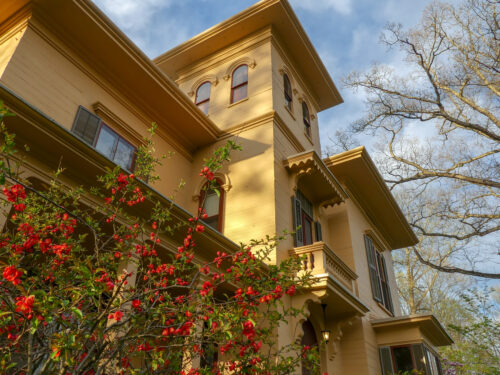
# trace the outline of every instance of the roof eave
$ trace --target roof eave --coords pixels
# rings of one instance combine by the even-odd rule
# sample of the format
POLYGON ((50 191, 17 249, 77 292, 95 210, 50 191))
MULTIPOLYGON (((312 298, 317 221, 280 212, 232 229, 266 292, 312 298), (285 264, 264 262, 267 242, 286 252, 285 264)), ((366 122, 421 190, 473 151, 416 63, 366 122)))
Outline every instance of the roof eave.
MULTIPOLYGON (((380 232, 385 235, 384 239, 390 246, 392 250, 404 247, 413 246, 419 242, 416 236, 375 165, 365 148, 362 146, 324 159, 325 163, 335 176, 343 181, 345 185, 347 180, 359 186, 361 186, 357 180, 363 180, 363 186, 372 186, 373 188, 365 190, 357 189, 355 193, 353 187, 347 188, 352 195, 356 198, 358 202, 365 202, 365 205, 372 205, 374 215, 371 218, 375 225, 377 225, 380 232), (344 168, 340 176, 336 170, 340 166, 352 165, 356 163, 356 168, 344 168), (387 219, 388 214, 395 225, 388 227, 384 224, 383 219, 387 219), (378 203, 382 202, 384 209, 382 213, 374 203, 378 203)), ((368 207, 361 207, 362 210, 368 207)))
POLYGON ((228 19, 210 28, 153 59, 154 63, 161 67, 171 78, 175 79, 177 72, 186 65, 182 58, 189 56, 192 62, 199 60, 216 52, 234 43, 243 37, 273 24, 273 28, 289 46, 293 45, 296 48, 288 48, 289 53, 297 55, 295 59, 301 71, 307 70, 314 79, 305 79, 306 83, 311 85, 311 91, 314 95, 320 111, 341 104, 343 100, 331 77, 293 10, 288 0, 262 0, 228 19), (231 38, 226 35, 235 34, 235 30, 244 30, 244 34, 231 38), (302 52, 296 52, 297 46, 302 52), (284 32, 285 28, 290 32, 284 32), (220 44, 217 38, 221 39, 220 44), (289 33, 294 33, 293 37, 289 33))

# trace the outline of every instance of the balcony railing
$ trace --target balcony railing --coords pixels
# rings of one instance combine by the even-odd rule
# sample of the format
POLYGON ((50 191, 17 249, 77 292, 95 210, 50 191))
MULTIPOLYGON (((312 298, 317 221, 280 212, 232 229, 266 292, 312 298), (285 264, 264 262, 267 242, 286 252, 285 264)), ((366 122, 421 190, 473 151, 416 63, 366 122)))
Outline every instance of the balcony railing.
POLYGON ((311 271, 312 275, 320 275, 327 274, 331 275, 352 293, 356 295, 357 294, 356 285, 356 280, 358 277, 354 271, 348 266, 323 242, 319 241, 310 245, 298 247, 290 250, 290 255, 305 256, 303 267, 305 271, 311 271))

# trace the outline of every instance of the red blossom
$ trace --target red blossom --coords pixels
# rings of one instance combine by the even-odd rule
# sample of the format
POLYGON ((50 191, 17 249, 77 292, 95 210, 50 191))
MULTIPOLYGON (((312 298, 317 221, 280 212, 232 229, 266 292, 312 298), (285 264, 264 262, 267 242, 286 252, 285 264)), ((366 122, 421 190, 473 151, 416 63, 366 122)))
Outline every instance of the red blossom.
POLYGON ((9 266, 4 269, 3 273, 3 277, 7 280, 13 283, 13 285, 17 285, 21 283, 20 277, 22 276, 23 272, 22 270, 19 270, 14 267, 16 266, 9 266))
POLYGON ((20 200, 24 200, 26 197, 26 193, 24 187, 21 185, 17 184, 12 186, 11 185, 10 189, 4 188, 3 191, 7 198, 9 202, 15 202, 19 199, 20 200))
POLYGON ((31 314, 34 302, 35 296, 31 295, 27 297, 22 296, 16 298, 16 312, 19 312, 25 314, 31 314))

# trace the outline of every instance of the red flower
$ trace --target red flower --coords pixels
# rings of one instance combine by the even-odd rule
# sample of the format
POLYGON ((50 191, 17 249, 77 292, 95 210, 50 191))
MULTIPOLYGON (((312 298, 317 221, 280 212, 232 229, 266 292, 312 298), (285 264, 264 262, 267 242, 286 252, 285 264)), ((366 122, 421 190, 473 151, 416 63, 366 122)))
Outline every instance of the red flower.
POLYGON ((287 289, 286 294, 287 294, 291 296, 293 296, 295 292, 296 288, 295 285, 292 285, 287 289))
POLYGON ((140 309, 141 301, 138 299, 136 299, 132 301, 132 307, 136 309, 140 309))
POLYGON ((16 199, 22 200, 26 198, 26 193, 23 186, 22 186, 18 184, 11 186, 10 189, 4 188, 3 191, 7 198, 10 202, 15 202, 18 200, 16 199))
POLYGON ((3 273, 3 277, 7 280, 13 283, 13 285, 17 285, 21 283, 20 277, 22 276, 23 272, 24 271, 16 269, 14 266, 9 266, 4 269, 3 273))
POLYGON ((116 251, 114 254, 114 257, 118 259, 121 258, 122 255, 121 252, 116 251))
POLYGON ((253 340, 255 335, 254 324, 249 320, 244 323, 243 324, 243 335, 244 335, 251 341, 253 340))
POLYGON ((108 319, 113 319, 117 321, 117 322, 121 321, 122 318, 124 314, 119 310, 114 313, 112 313, 108 315, 108 319))
POLYGON ((16 303, 17 309, 16 307, 16 312, 18 312, 26 314, 30 314, 32 313, 32 309, 34 302, 34 295, 31 295, 27 297, 17 297, 16 299, 16 303))

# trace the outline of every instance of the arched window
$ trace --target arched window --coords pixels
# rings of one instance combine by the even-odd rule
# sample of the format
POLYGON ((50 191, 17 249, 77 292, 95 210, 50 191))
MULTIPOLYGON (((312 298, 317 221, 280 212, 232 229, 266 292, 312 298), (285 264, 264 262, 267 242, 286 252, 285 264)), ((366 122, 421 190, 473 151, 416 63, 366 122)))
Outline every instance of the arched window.
POLYGON ((242 65, 235 69, 232 75, 231 94, 231 103, 234 103, 244 99, 248 96, 248 65, 242 65))
POLYGON ((292 108, 292 89, 291 84, 289 78, 287 74, 285 74, 283 75, 284 87, 284 96, 287 108, 291 110, 292 108))
POLYGON ((196 96, 195 103, 205 114, 208 114, 210 97, 211 83, 209 82, 205 82, 199 86, 196 92, 196 96))
MULTIPOLYGON (((309 320, 306 320, 302 325, 302 327, 304 334, 301 340, 301 346, 318 347, 318 342, 317 337, 313 326, 309 320)), ((301 362, 302 371, 302 375, 308 375, 312 374, 312 370, 307 366, 306 361, 302 360, 301 362)))
POLYGON ((209 216, 203 220, 206 224, 219 231, 220 233, 222 230, 223 202, 224 202, 224 190, 221 185, 223 184, 217 179, 213 188, 207 190, 207 185, 203 188, 200 197, 200 205, 205 211, 205 213, 209 216))
POLYGON ((308 136, 311 136, 311 131, 310 116, 308 107, 305 101, 302 102, 303 120, 305 128, 305 131, 308 136))

